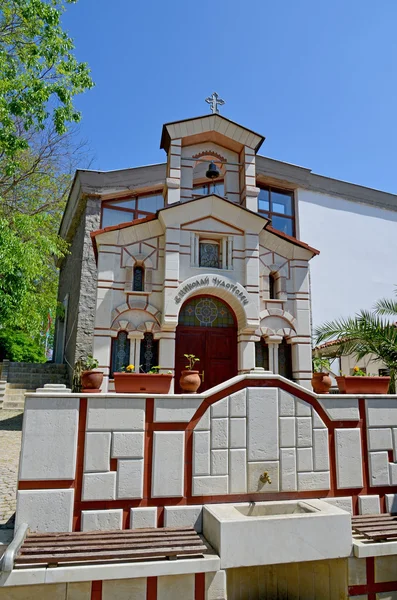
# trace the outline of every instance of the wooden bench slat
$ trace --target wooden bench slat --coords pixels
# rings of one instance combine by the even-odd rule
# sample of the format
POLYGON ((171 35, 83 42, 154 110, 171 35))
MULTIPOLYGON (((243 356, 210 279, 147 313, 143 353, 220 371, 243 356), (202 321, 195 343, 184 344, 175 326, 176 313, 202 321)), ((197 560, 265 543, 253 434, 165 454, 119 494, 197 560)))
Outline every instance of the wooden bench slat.
POLYGON ((41 539, 39 540, 27 538, 24 543, 24 546, 39 546, 52 545, 56 546, 60 545, 96 543, 100 543, 104 542, 109 543, 114 543, 115 541, 125 543, 133 543, 136 541, 147 540, 172 539, 176 537, 183 539, 187 539, 198 536, 196 532, 193 529, 191 532, 173 533, 168 533, 164 535, 158 534, 154 535, 150 534, 135 534, 123 536, 116 535, 108 536, 98 539, 98 536, 92 537, 81 537, 74 539, 73 537, 61 538, 55 540, 50 538, 45 540, 41 539))
POLYGON ((208 550, 204 544, 195 546, 187 546, 161 547, 153 550, 147 549, 127 550, 114 551, 110 553, 107 551, 99 551, 93 552, 88 555, 83 552, 77 552, 73 554, 61 554, 33 555, 25 556, 17 555, 15 563, 18 564, 43 563, 58 564, 66 562, 78 562, 91 561, 97 559, 110 559, 115 557, 128 559, 141 558, 147 558, 159 556, 172 556, 188 554, 200 554, 208 550))
POLYGON ((75 538, 83 536, 98 536, 100 537, 108 535, 127 535, 137 533, 155 533, 159 534, 191 532, 195 532, 195 529, 191 526, 183 526, 185 527, 166 528, 168 527, 160 528, 145 528, 133 530, 134 529, 122 530, 104 530, 80 532, 58 532, 44 533, 32 532, 28 534, 28 539, 39 538, 50 538, 71 537, 75 538))
POLYGON ((79 551, 84 551, 91 552, 99 550, 123 550, 145 548, 170 547, 177 545, 181 547, 197 545, 202 545, 201 539, 189 538, 185 540, 175 538, 171 540, 160 540, 155 542, 151 541, 144 541, 132 544, 102 544, 75 546, 76 545, 62 546, 53 546, 21 548, 19 556, 23 556, 35 554, 46 554, 67 553, 79 551))
POLYGON ((391 525, 387 527, 384 527, 386 526, 381 527, 378 525, 365 526, 353 527, 353 529, 360 532, 383 531, 385 532, 390 531, 392 532, 397 531, 397 524, 393 525, 391 525))
POLYGON ((383 532, 379 531, 381 532, 363 533, 361 534, 368 539, 375 541, 380 540, 389 540, 396 539, 397 537, 397 532, 393 534, 389 533, 390 534, 383 532))
POLYGON ((375 518, 374 516, 374 518, 363 520, 356 520, 352 519, 352 524, 355 525, 364 525, 370 523, 380 523, 380 524, 393 522, 397 524, 397 517, 390 517, 383 519, 375 518))
POLYGON ((78 540, 73 540, 69 538, 65 540, 49 540, 45 542, 40 542, 27 540, 23 545, 23 548, 43 548, 47 546, 52 546, 56 548, 62 546, 88 546, 94 544, 104 544, 108 545, 113 544, 128 544, 132 545, 141 543, 142 542, 160 542, 163 540, 167 542, 175 540, 180 540, 182 541, 199 539, 196 532, 185 535, 178 535, 176 534, 164 536, 159 536, 153 537, 146 535, 135 537, 120 537, 115 536, 111 538, 105 539, 91 538, 87 540, 79 538, 78 540))

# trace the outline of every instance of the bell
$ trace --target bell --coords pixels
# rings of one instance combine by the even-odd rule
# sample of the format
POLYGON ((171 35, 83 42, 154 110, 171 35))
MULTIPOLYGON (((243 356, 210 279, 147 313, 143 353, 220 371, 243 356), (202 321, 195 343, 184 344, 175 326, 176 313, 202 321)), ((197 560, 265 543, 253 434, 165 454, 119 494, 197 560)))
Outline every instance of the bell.
POLYGON ((214 162, 211 161, 209 165, 208 169, 206 172, 206 177, 210 179, 214 179, 218 178, 220 174, 214 162))

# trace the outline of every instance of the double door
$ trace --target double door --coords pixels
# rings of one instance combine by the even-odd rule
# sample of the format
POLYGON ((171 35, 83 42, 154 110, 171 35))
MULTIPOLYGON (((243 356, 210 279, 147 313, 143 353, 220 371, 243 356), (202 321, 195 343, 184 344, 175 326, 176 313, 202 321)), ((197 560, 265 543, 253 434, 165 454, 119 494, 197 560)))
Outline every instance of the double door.
POLYGON ((215 386, 237 375, 237 332, 235 328, 216 328, 194 327, 179 325, 176 330, 175 382, 175 393, 182 393, 179 384, 180 372, 186 368, 187 361, 183 354, 193 354, 201 360, 194 367, 201 373, 202 384, 197 392, 202 392, 215 386))

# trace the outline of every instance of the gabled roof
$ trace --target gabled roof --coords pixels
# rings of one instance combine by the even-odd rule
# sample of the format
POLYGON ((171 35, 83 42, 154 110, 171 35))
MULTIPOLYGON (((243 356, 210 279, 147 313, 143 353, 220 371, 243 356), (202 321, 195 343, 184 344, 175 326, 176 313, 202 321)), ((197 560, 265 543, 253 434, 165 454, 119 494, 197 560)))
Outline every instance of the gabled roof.
POLYGON ((198 198, 194 198, 186 202, 180 202, 172 204, 160 209, 154 214, 146 217, 104 228, 91 232, 91 237, 93 241, 95 254, 96 250, 95 238, 99 235, 105 233, 124 229, 156 220, 158 219, 160 215, 173 209, 199 202, 212 197, 217 199, 235 208, 245 212, 256 219, 260 219, 263 223, 263 229, 272 234, 292 244, 309 251, 314 255, 319 255, 319 251, 298 239, 275 229, 271 226, 271 222, 265 217, 259 213, 255 213, 246 208, 236 204, 227 199, 216 194, 212 194, 205 196, 201 196, 198 198))
POLYGON ((208 134, 212 132, 227 139, 228 138, 241 146, 247 145, 252 148, 257 152, 266 138, 265 137, 219 114, 206 114, 206 115, 163 124, 160 147, 168 153, 169 147, 172 139, 177 139, 182 138, 182 145, 187 145, 194 142, 195 143, 199 141, 198 137, 204 135, 206 140, 209 141, 208 134))

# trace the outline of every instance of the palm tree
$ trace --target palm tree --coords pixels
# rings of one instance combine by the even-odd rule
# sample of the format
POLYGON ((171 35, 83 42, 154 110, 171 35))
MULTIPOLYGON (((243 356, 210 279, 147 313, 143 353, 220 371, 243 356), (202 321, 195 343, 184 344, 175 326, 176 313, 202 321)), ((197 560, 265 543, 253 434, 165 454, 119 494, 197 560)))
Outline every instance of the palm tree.
MULTIPOLYGON (((375 304, 374 309, 375 313, 380 315, 391 316, 397 317, 397 300, 385 298, 380 300, 375 304)), ((397 286, 395 294, 397 298, 397 286)))
POLYGON ((353 317, 326 322, 315 329, 316 344, 332 339, 340 342, 338 354, 355 354, 359 360, 365 356, 372 355, 383 362, 389 368, 391 379, 388 393, 395 393, 395 380, 397 372, 397 328, 395 324, 379 315, 392 314, 388 312, 380 312, 392 309, 393 314, 397 314, 397 304, 392 301, 381 300, 377 304, 373 312, 362 310, 353 317))

